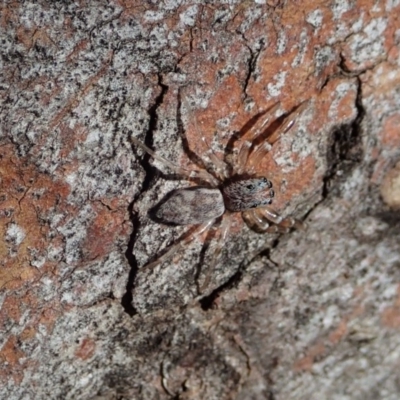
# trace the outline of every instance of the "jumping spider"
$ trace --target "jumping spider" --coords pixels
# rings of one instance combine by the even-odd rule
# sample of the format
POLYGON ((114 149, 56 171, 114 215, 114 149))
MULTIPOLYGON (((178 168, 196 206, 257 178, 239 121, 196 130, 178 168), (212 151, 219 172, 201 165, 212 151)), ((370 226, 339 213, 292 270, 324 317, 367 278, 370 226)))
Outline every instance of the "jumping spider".
MULTIPOLYGON (((168 247, 165 252, 143 267, 149 269, 166 261, 178 250, 212 227, 218 219, 222 217, 219 238, 217 243, 213 260, 201 289, 207 288, 210 278, 210 273, 217 263, 231 225, 233 213, 240 212, 247 225, 259 232, 285 232, 294 227, 302 227, 302 223, 292 218, 284 219, 270 207, 274 194, 271 182, 266 177, 256 175, 255 168, 277 140, 293 126, 299 114, 304 110, 306 103, 303 103, 288 115, 280 118, 281 122, 275 130, 264 140, 263 135, 270 128, 276 126, 273 118, 279 107, 279 103, 263 113, 253 126, 238 140, 240 144, 233 162, 219 159, 211 150, 209 156, 214 166, 213 171, 204 169, 186 169, 176 165, 156 153, 137 139, 132 137, 132 142, 173 171, 189 180, 194 179, 201 182, 201 185, 178 189, 171 192, 153 209, 153 219, 172 225, 199 225, 176 243, 168 247)), ((202 141, 209 147, 204 137, 201 136, 202 141)))

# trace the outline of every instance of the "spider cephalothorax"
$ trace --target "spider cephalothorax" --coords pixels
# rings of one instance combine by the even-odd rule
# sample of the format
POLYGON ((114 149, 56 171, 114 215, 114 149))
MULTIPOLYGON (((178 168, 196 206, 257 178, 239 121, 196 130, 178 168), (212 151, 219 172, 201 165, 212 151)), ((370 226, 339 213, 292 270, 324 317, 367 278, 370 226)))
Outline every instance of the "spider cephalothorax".
MULTIPOLYGON (((213 226, 218 219, 222 218, 220 229, 220 238, 216 247, 213 263, 216 263, 230 228, 233 213, 241 212, 243 218, 247 224, 259 232, 272 232, 285 231, 302 223, 292 218, 283 219, 270 207, 274 194, 271 181, 264 177, 257 176, 255 168, 270 149, 272 144, 284 133, 292 127, 299 113, 304 110, 305 102, 293 112, 282 118, 278 126, 264 141, 260 140, 267 128, 271 126, 271 119, 278 110, 279 104, 273 107, 261 116, 249 131, 242 138, 234 162, 228 165, 228 161, 219 159, 212 151, 209 155, 214 164, 213 172, 203 169, 188 170, 172 163, 159 155, 134 137, 132 141, 153 157, 174 171, 190 180, 195 178, 204 184, 186 188, 178 189, 171 192, 156 206, 149 213, 156 221, 176 225, 198 225, 191 233, 178 242, 169 247, 166 252, 144 267, 151 268, 161 263, 172 256, 178 249, 213 226)), ((207 286, 211 275, 207 275, 203 287, 207 286)))
POLYGON ((263 177, 259 178, 254 177, 252 178, 248 178, 236 179, 223 185, 221 189, 225 203, 225 208, 230 211, 235 212, 239 212, 271 204, 274 193, 271 182, 267 178, 263 177))

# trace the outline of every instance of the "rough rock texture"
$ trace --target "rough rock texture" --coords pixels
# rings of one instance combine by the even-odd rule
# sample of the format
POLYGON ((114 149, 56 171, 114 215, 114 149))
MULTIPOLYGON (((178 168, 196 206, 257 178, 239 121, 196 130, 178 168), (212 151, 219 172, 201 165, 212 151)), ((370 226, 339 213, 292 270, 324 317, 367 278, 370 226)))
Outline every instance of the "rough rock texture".
POLYGON ((11 399, 386 399, 400 398, 400 234, 399 192, 400 128, 400 2, 395 0, 275 1, 269 0, 216 2, 115 0, 92 2, 4 1, 0 7, 1 60, 0 213, 0 398, 11 399), (200 137, 204 136, 220 159, 234 151, 237 139, 255 123, 257 115, 279 102, 281 116, 305 101, 309 101, 294 127, 275 144, 256 171, 273 181, 276 193, 275 206, 282 214, 306 219, 307 229, 282 235, 257 234, 249 229, 237 215, 218 265, 211 273, 211 283, 201 296, 198 291, 212 257, 218 230, 208 232, 154 271, 141 271, 141 267, 188 229, 183 227, 167 227, 149 220, 146 211, 172 189, 189 185, 131 144, 130 136, 137 137, 180 166, 192 167, 211 154, 200 137))

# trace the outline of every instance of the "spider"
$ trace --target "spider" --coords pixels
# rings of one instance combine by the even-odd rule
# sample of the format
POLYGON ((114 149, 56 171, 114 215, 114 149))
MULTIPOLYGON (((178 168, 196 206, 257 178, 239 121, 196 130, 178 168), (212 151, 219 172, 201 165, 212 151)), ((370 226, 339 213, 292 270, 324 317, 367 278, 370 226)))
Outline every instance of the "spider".
MULTIPOLYGON (((270 206, 274 195, 272 182, 266 177, 256 174, 255 169, 280 136, 292 128, 299 114, 304 110, 306 103, 303 103, 286 116, 280 117, 281 123, 263 140, 263 135, 268 129, 275 126, 274 116, 280 107, 279 103, 262 113, 255 123, 238 141, 240 143, 233 161, 221 160, 210 150, 209 157, 213 164, 213 170, 199 169, 187 169, 174 164, 158 154, 136 138, 132 137, 132 142, 155 159, 179 175, 189 180, 195 179, 200 185, 174 190, 166 195, 162 201, 150 210, 150 214, 156 221, 171 225, 197 225, 177 242, 167 247, 162 255, 160 255, 140 269, 151 269, 169 259, 180 249, 211 228, 221 218, 220 232, 215 249, 213 260, 200 291, 207 287, 210 281, 211 273, 218 261, 232 222, 232 215, 240 211, 243 219, 248 226, 258 232, 266 232, 270 233, 285 232, 294 227, 299 228, 303 227, 303 223, 291 217, 284 219, 270 206)), ((201 139, 209 149, 211 149, 203 135, 201 139)))

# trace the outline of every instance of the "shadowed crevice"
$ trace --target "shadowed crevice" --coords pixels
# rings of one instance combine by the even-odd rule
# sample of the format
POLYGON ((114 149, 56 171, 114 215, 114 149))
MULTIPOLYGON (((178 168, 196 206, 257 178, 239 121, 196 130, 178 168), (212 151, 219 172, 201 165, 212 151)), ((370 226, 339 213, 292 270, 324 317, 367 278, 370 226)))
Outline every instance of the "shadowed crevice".
POLYGON ((349 175, 356 165, 362 161, 363 157, 363 152, 361 140, 362 138, 362 130, 361 125, 365 114, 365 110, 362 104, 361 82, 358 79, 357 95, 355 105, 358 112, 356 117, 352 123, 337 127, 332 133, 330 139, 331 143, 328 150, 327 157, 328 168, 324 180, 322 195, 323 199, 326 199, 330 193, 339 194, 335 192, 341 189, 337 182, 346 180, 349 175))
MULTIPOLYGON (((138 270, 138 264, 134 252, 137 235, 140 229, 140 222, 139 215, 134 212, 133 207, 135 203, 141 195, 149 189, 154 179, 158 174, 156 169, 149 162, 150 157, 146 152, 143 157, 139 162, 145 173, 145 177, 143 181, 141 190, 129 206, 128 209, 133 230, 130 236, 125 254, 126 257, 130 266, 125 294, 121 297, 121 304, 126 312, 130 317, 138 313, 132 304, 133 296, 132 292, 134 288, 135 283, 138 270)), ((160 94, 156 98, 154 103, 148 112, 149 114, 149 122, 144 141, 147 146, 151 147, 153 143, 153 136, 158 124, 158 109, 163 102, 166 94, 168 90, 168 86, 162 83, 162 76, 158 75, 158 83, 161 88, 160 94)), ((133 144, 132 147, 133 151, 137 151, 136 150, 133 144)), ((132 135, 131 130, 128 135, 132 135)))
POLYGON ((253 262, 255 258, 260 257, 265 257, 273 266, 278 267, 278 265, 270 258, 271 252, 274 249, 279 245, 281 235, 279 235, 272 243, 270 247, 259 252, 253 257, 245 262, 240 264, 239 268, 236 271, 228 280, 216 288, 208 295, 203 297, 199 301, 201 308, 205 311, 212 309, 214 303, 217 298, 226 290, 236 287, 238 283, 242 280, 243 275, 248 266, 253 262))
POLYGON ((218 298, 221 293, 234 287, 241 281, 243 274, 243 268, 239 266, 239 269, 224 283, 215 289, 208 295, 199 300, 200 305, 202 309, 206 311, 211 309, 213 305, 215 300, 218 298))
MULTIPOLYGON (((161 88, 161 92, 156 98, 154 103, 148 112, 150 117, 149 122, 148 128, 146 132, 144 142, 148 147, 152 148, 154 139, 154 133, 157 129, 159 121, 158 114, 158 109, 164 101, 164 98, 169 88, 168 86, 162 83, 162 77, 160 74, 158 77, 158 84, 161 88)), ((149 189, 154 178, 158 176, 158 170, 150 164, 149 161, 151 157, 148 153, 144 153, 143 157, 140 162, 140 163, 146 174, 142 185, 141 194, 145 192, 149 189)))
POLYGON ((125 255, 127 259, 130 266, 130 270, 128 276, 128 280, 126 286, 126 290, 124 294, 121 299, 121 304, 127 314, 132 317, 133 315, 138 314, 132 304, 133 297, 132 292, 138 269, 137 260, 133 253, 134 247, 136 240, 137 234, 140 228, 140 223, 139 219, 137 215, 133 213, 133 207, 134 201, 128 206, 128 211, 130 215, 130 219, 132 223, 133 230, 130 236, 125 255))
POLYGON ((241 36, 245 43, 245 45, 249 51, 250 55, 247 61, 247 73, 243 85, 243 92, 246 98, 248 97, 247 90, 250 83, 251 78, 255 79, 257 63, 260 55, 263 50, 265 46, 265 39, 261 38, 258 43, 258 48, 253 50, 247 43, 246 37, 242 32, 241 36))

